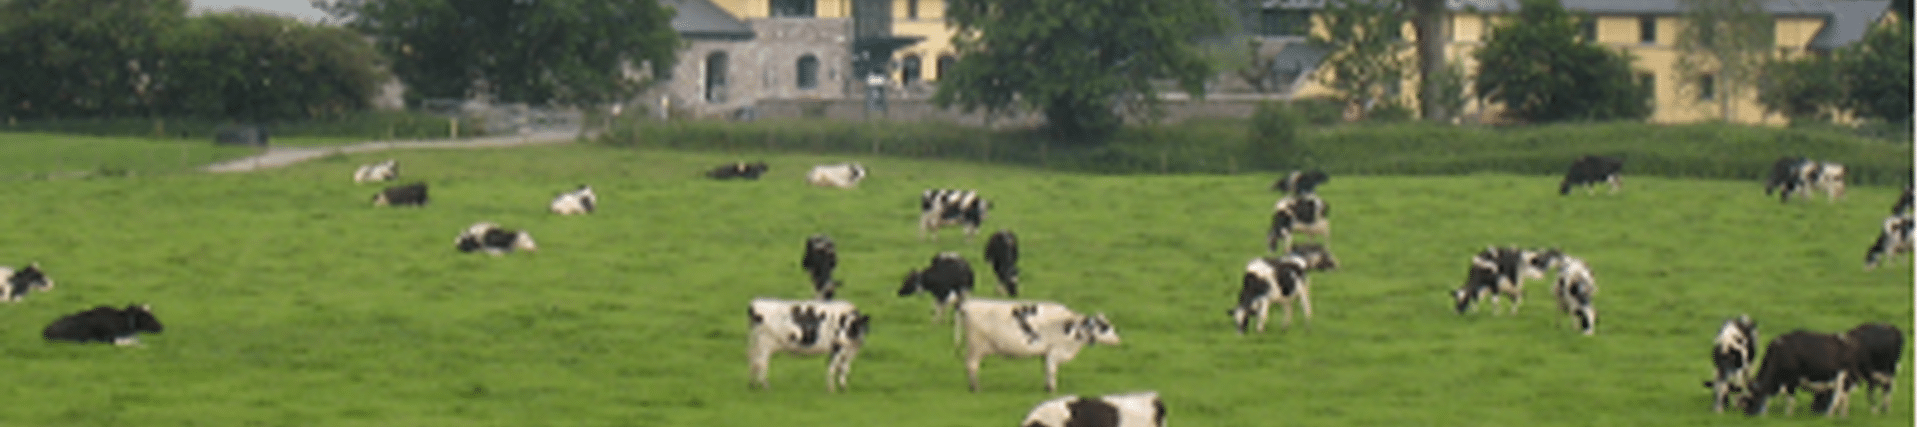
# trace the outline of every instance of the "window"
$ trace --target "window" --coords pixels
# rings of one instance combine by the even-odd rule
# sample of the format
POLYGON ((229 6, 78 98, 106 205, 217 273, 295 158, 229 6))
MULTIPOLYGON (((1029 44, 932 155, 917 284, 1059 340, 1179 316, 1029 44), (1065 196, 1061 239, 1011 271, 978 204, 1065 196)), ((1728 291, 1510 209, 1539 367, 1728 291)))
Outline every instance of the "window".
POLYGON ((1307 34, 1310 24, 1310 11, 1294 9, 1262 9, 1259 16, 1258 35, 1267 36, 1303 36, 1307 34))
POLYGON ((816 4, 816 0, 770 0, 769 9, 770 16, 775 17, 815 17, 816 4))
POLYGON ((727 55, 723 52, 713 52, 707 56, 705 63, 706 67, 705 73, 706 81, 704 87, 704 97, 708 102, 717 103, 725 102, 726 96, 727 55))
POLYGON ((1646 44, 1652 44, 1656 43, 1657 38, 1656 17, 1652 15, 1641 15, 1639 19, 1640 42, 1646 44))
POLYGON ((1706 101, 1715 99, 1716 92, 1714 76, 1711 74, 1702 74, 1699 78, 1698 83, 1699 95, 1698 100, 1706 101))
POLYGON ((1580 40, 1590 43, 1597 41, 1597 17, 1590 16, 1584 16, 1579 20, 1580 40))
POLYGON ((800 58, 796 64, 796 86, 800 89, 814 89, 818 87, 818 81, 819 61, 816 56, 809 54, 800 58))
POLYGON ((905 0, 906 6, 906 19, 919 19, 919 0, 905 0))
POLYGON ((950 54, 942 55, 937 59, 935 80, 936 79, 944 78, 957 60, 954 56, 950 54))
POLYGON ((902 84, 910 84, 916 82, 921 79, 921 56, 909 54, 901 59, 901 74, 900 79, 902 84))

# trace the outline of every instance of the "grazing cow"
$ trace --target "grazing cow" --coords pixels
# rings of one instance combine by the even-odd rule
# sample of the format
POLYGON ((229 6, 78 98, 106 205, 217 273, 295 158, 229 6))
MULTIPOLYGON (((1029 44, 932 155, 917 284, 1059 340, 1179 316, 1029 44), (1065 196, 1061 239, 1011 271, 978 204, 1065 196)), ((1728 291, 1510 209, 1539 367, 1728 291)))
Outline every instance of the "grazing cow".
POLYGON ((1165 427, 1166 409, 1157 392, 1146 391, 1133 393, 1098 396, 1065 396, 1043 402, 1035 407, 1019 426, 1023 427, 1165 427))
POLYGON ((358 167, 354 173, 353 177, 354 183, 360 183, 386 181, 390 181, 398 178, 398 170, 397 161, 393 159, 388 159, 378 163, 369 164, 358 167))
POLYGON ((1307 276, 1308 271, 1322 271, 1337 268, 1338 262, 1329 251, 1321 245, 1311 244, 1293 246, 1285 256, 1255 258, 1247 264, 1242 279, 1242 286, 1237 305, 1228 311, 1235 323, 1238 333, 1245 334, 1251 322, 1257 332, 1263 332, 1267 322, 1270 304, 1280 303, 1283 310, 1282 327, 1290 326, 1293 314, 1293 302, 1297 300, 1306 321, 1311 319, 1312 311, 1309 295, 1310 288, 1307 276))
POLYGON ((807 174, 807 182, 816 186, 847 188, 853 188, 861 181, 868 176, 868 170, 859 163, 842 163, 827 165, 816 166, 807 174))
POLYGON ((51 290, 54 286, 53 280, 46 276, 37 263, 30 263, 27 267, 17 270, 10 267, 0 266, 0 277, 5 277, 5 282, 0 284, 0 302, 14 302, 22 300, 29 291, 44 291, 51 290))
POLYGON ((841 282, 832 278, 834 270, 837 266, 837 252, 834 241, 825 235, 814 235, 807 238, 801 266, 808 273, 817 297, 823 300, 831 300, 841 282))
POLYGON ((929 189, 922 192, 920 226, 925 238, 933 239, 938 229, 944 226, 959 225, 963 227, 968 238, 976 235, 988 209, 988 201, 979 197, 975 190, 929 189))
POLYGON ((921 291, 928 293, 934 300, 933 320, 937 322, 941 319, 946 308, 956 306, 972 291, 975 277, 968 262, 956 252, 942 252, 931 258, 928 268, 910 271, 903 281, 897 296, 906 297, 921 291))
POLYGON ((1787 202, 1793 194, 1798 194, 1804 197, 1810 197, 1812 192, 1819 191, 1826 194, 1830 202, 1836 200, 1845 194, 1845 166, 1837 163, 1816 161, 1802 157, 1782 157, 1775 162, 1765 189, 1770 196, 1778 188, 1782 203, 1787 202))
POLYGON ((1734 318, 1724 321, 1713 343, 1711 358, 1715 366, 1715 377, 1702 385, 1712 389, 1714 394, 1713 410, 1717 413, 1723 412, 1733 393, 1748 387, 1750 373, 1757 350, 1756 324, 1746 313, 1734 318))
POLYGON ((372 197, 373 206, 424 206, 428 201, 428 188, 426 183, 422 182, 387 187, 372 197))
POLYGON ((852 303, 844 301, 799 301, 764 298, 755 298, 748 307, 749 335, 747 351, 751 379, 749 387, 768 388, 767 372, 771 356, 777 352, 804 355, 828 354, 827 387, 829 392, 845 390, 851 366, 868 333, 870 316, 861 314, 852 303))
POLYGON ((43 337, 50 341, 69 341, 82 343, 101 342, 109 342, 118 345, 138 345, 139 341, 136 334, 140 332, 161 333, 164 327, 152 313, 149 305, 129 305, 122 310, 102 305, 95 308, 61 317, 43 329, 43 337))
POLYGON ((1872 270, 1889 258, 1903 254, 1912 253, 1914 245, 1912 233, 1914 228, 1914 218, 1911 214, 1890 216, 1884 220, 1878 237, 1874 243, 1870 245, 1865 254, 1865 269, 1872 270))
POLYGON ((1272 189, 1283 193, 1296 194, 1313 194, 1317 186, 1331 180, 1326 172, 1319 170, 1303 171, 1295 170, 1277 180, 1273 185, 1272 189))
POLYGON ((597 196, 591 187, 582 183, 576 190, 562 193, 556 196, 550 203, 550 212, 561 215, 572 215, 593 213, 597 205, 597 196))
POLYGON ((1559 307, 1562 312, 1572 316, 1583 334, 1590 336, 1594 334, 1597 320, 1597 314, 1593 305, 1593 297, 1597 290, 1597 285, 1589 266, 1580 258, 1562 255, 1555 263, 1559 265, 1554 291, 1559 307))
POLYGON ((1877 413, 1885 411, 1890 405, 1890 401, 1897 377, 1901 353, 1904 346, 1904 339, 1901 330, 1895 326, 1883 323, 1866 323, 1846 332, 1846 338, 1852 341, 1859 349, 1857 371, 1861 374, 1853 381, 1857 383, 1864 382, 1867 386, 1869 403, 1872 412, 1877 413), (1877 391, 1879 399, 1873 399, 1877 391))
POLYGON ((494 223, 488 222, 480 222, 472 225, 456 237, 456 249, 462 252, 482 251, 497 256, 512 252, 516 250, 533 251, 537 250, 537 245, 529 233, 523 230, 511 230, 505 229, 494 223))
POLYGON ((756 180, 770 168, 765 162, 736 162, 731 164, 719 166, 706 172, 706 176, 713 179, 724 180, 738 178, 749 180, 756 180))
POLYGON ((1620 189, 1620 172, 1623 166, 1623 160, 1617 157, 1587 155, 1581 157, 1571 164, 1559 187, 1559 195, 1568 195, 1573 186, 1586 186, 1591 191, 1594 184, 1603 182, 1609 184, 1612 192, 1617 193, 1620 189))
POLYGON ((1560 255, 1558 250, 1527 250, 1510 247, 1490 247, 1475 255, 1471 260, 1468 276, 1462 287, 1451 292, 1457 313, 1464 314, 1477 302, 1483 299, 1491 299, 1490 304, 1494 304, 1493 313, 1498 314, 1497 303, 1502 295, 1510 301, 1510 312, 1516 313, 1522 301, 1522 288, 1524 280, 1543 278, 1546 270, 1551 268, 1560 255))
POLYGON ((966 348, 965 358, 970 390, 977 392, 979 388, 978 373, 981 362, 987 355, 998 355, 1011 358, 1040 356, 1044 358, 1047 392, 1056 391, 1058 365, 1073 360, 1083 347, 1092 344, 1118 345, 1121 341, 1115 329, 1102 314, 1084 315, 1072 311, 1063 305, 1051 302, 969 299, 960 303, 957 309, 959 324, 963 325, 966 348))
POLYGON ((1017 264, 1019 257, 1019 252, 1016 235, 1012 231, 1003 229, 991 235, 986 245, 984 256, 991 265, 1004 293, 1010 297, 1017 297, 1019 270, 1017 264))
POLYGON ((1323 240, 1330 238, 1329 204, 1313 193, 1297 193, 1283 198, 1276 202, 1268 234, 1267 249, 1272 252, 1284 247, 1291 247, 1292 237, 1295 232, 1319 236, 1323 240))
POLYGON ((1755 377, 1741 399, 1741 405, 1749 416, 1766 413, 1768 398, 1783 393, 1788 401, 1786 410, 1790 415, 1796 390, 1804 387, 1820 396, 1826 415, 1832 416, 1837 407, 1845 416, 1848 401, 1846 383, 1858 375, 1858 347, 1849 339, 1838 335, 1796 330, 1775 338, 1769 344, 1755 377))

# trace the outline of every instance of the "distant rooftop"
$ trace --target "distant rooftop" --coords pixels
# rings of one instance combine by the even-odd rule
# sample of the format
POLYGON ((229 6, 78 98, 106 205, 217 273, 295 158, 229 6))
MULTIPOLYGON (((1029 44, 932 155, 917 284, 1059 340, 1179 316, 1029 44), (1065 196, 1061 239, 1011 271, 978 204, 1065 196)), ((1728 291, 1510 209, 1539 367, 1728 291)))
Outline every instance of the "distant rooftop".
POLYGON ((672 7, 677 12, 671 21, 672 28, 685 37, 697 38, 750 39, 756 35, 747 24, 708 0, 657 0, 664 6, 672 7))

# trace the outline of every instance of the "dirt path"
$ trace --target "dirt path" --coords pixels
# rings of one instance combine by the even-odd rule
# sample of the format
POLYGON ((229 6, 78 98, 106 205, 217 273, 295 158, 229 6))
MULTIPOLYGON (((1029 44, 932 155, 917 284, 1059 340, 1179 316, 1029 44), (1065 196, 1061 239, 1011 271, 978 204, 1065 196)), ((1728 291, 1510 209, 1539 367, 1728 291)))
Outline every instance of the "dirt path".
POLYGON ((317 147, 269 147, 265 153, 205 166, 202 170, 215 173, 244 172, 285 166, 337 153, 348 154, 394 149, 461 149, 502 147, 573 142, 579 134, 573 131, 564 131, 453 140, 374 141, 335 146, 317 147))

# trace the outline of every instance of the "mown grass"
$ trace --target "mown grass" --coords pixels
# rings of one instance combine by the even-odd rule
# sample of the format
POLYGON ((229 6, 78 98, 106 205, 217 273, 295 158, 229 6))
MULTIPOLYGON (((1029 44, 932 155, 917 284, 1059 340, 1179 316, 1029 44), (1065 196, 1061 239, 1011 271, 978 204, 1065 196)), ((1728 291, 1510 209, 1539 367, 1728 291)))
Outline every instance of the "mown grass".
MULTIPOLYGON (((1226 317, 1245 260, 1261 254, 1272 175, 1105 176, 881 157, 688 153, 569 145, 503 150, 394 152, 332 157, 280 170, 228 175, 178 174, 13 184, 14 208, 1 211, 0 263, 41 262, 59 287, 0 309, 0 358, 10 361, 0 397, 0 426, 232 426, 1012 425, 1045 398, 1038 360, 988 360, 980 394, 969 393, 949 327, 931 322, 927 299, 894 297, 900 277, 938 251, 958 250, 977 262, 984 238, 964 239, 951 229, 929 243, 915 229, 917 195, 929 187, 979 188, 994 204, 987 226, 1021 233, 1025 296, 1110 315, 1126 344, 1090 349, 1061 369, 1062 395, 1159 389, 1178 425, 1800 425, 1816 421, 1805 410, 1757 421, 1708 411, 1708 344, 1722 317, 1750 312, 1767 338, 1797 327, 1835 332, 1865 321, 1887 321, 1913 332, 1913 257, 1877 271, 1862 271, 1859 260, 1898 189, 1855 185, 1843 202, 1780 202, 1762 195, 1760 182, 1629 177, 1621 194, 1556 196, 1556 177, 1496 174, 1435 177, 1337 176, 1320 191, 1333 207, 1333 246, 1343 268, 1313 276, 1314 320, 1294 329, 1238 337, 1226 317), (747 390, 742 307, 752 296, 802 297, 810 293, 798 264, 804 237, 823 232, 839 241, 844 297, 875 317, 872 338, 854 366, 850 393, 826 394, 820 358, 776 358, 769 390, 747 390), (1583 338, 1554 311, 1547 282, 1531 282, 1520 316, 1455 315, 1446 301, 1474 251, 1491 244, 1556 246, 1590 261, 1599 279, 1600 334, 1583 338), (46 321, 93 305, 150 302, 169 329, 136 348, 48 344, 37 336, 46 321), (400 160, 405 179, 431 182, 434 201, 421 209, 378 209, 365 203, 375 189, 348 180, 354 165, 389 157, 400 160), (532 231, 542 250, 497 258, 455 253, 450 240, 464 226, 484 219, 532 231), (867 163, 874 176, 854 191, 806 187, 800 179, 809 165, 846 159, 867 163), (603 199, 599 214, 556 218, 543 211, 548 196, 581 183, 592 184, 603 199), (716 182, 696 175, 723 161, 763 159, 773 168, 760 182, 716 182)), ((1846 425, 1913 425, 1913 385, 1903 379, 1892 414, 1871 415, 1859 401, 1846 425)))

